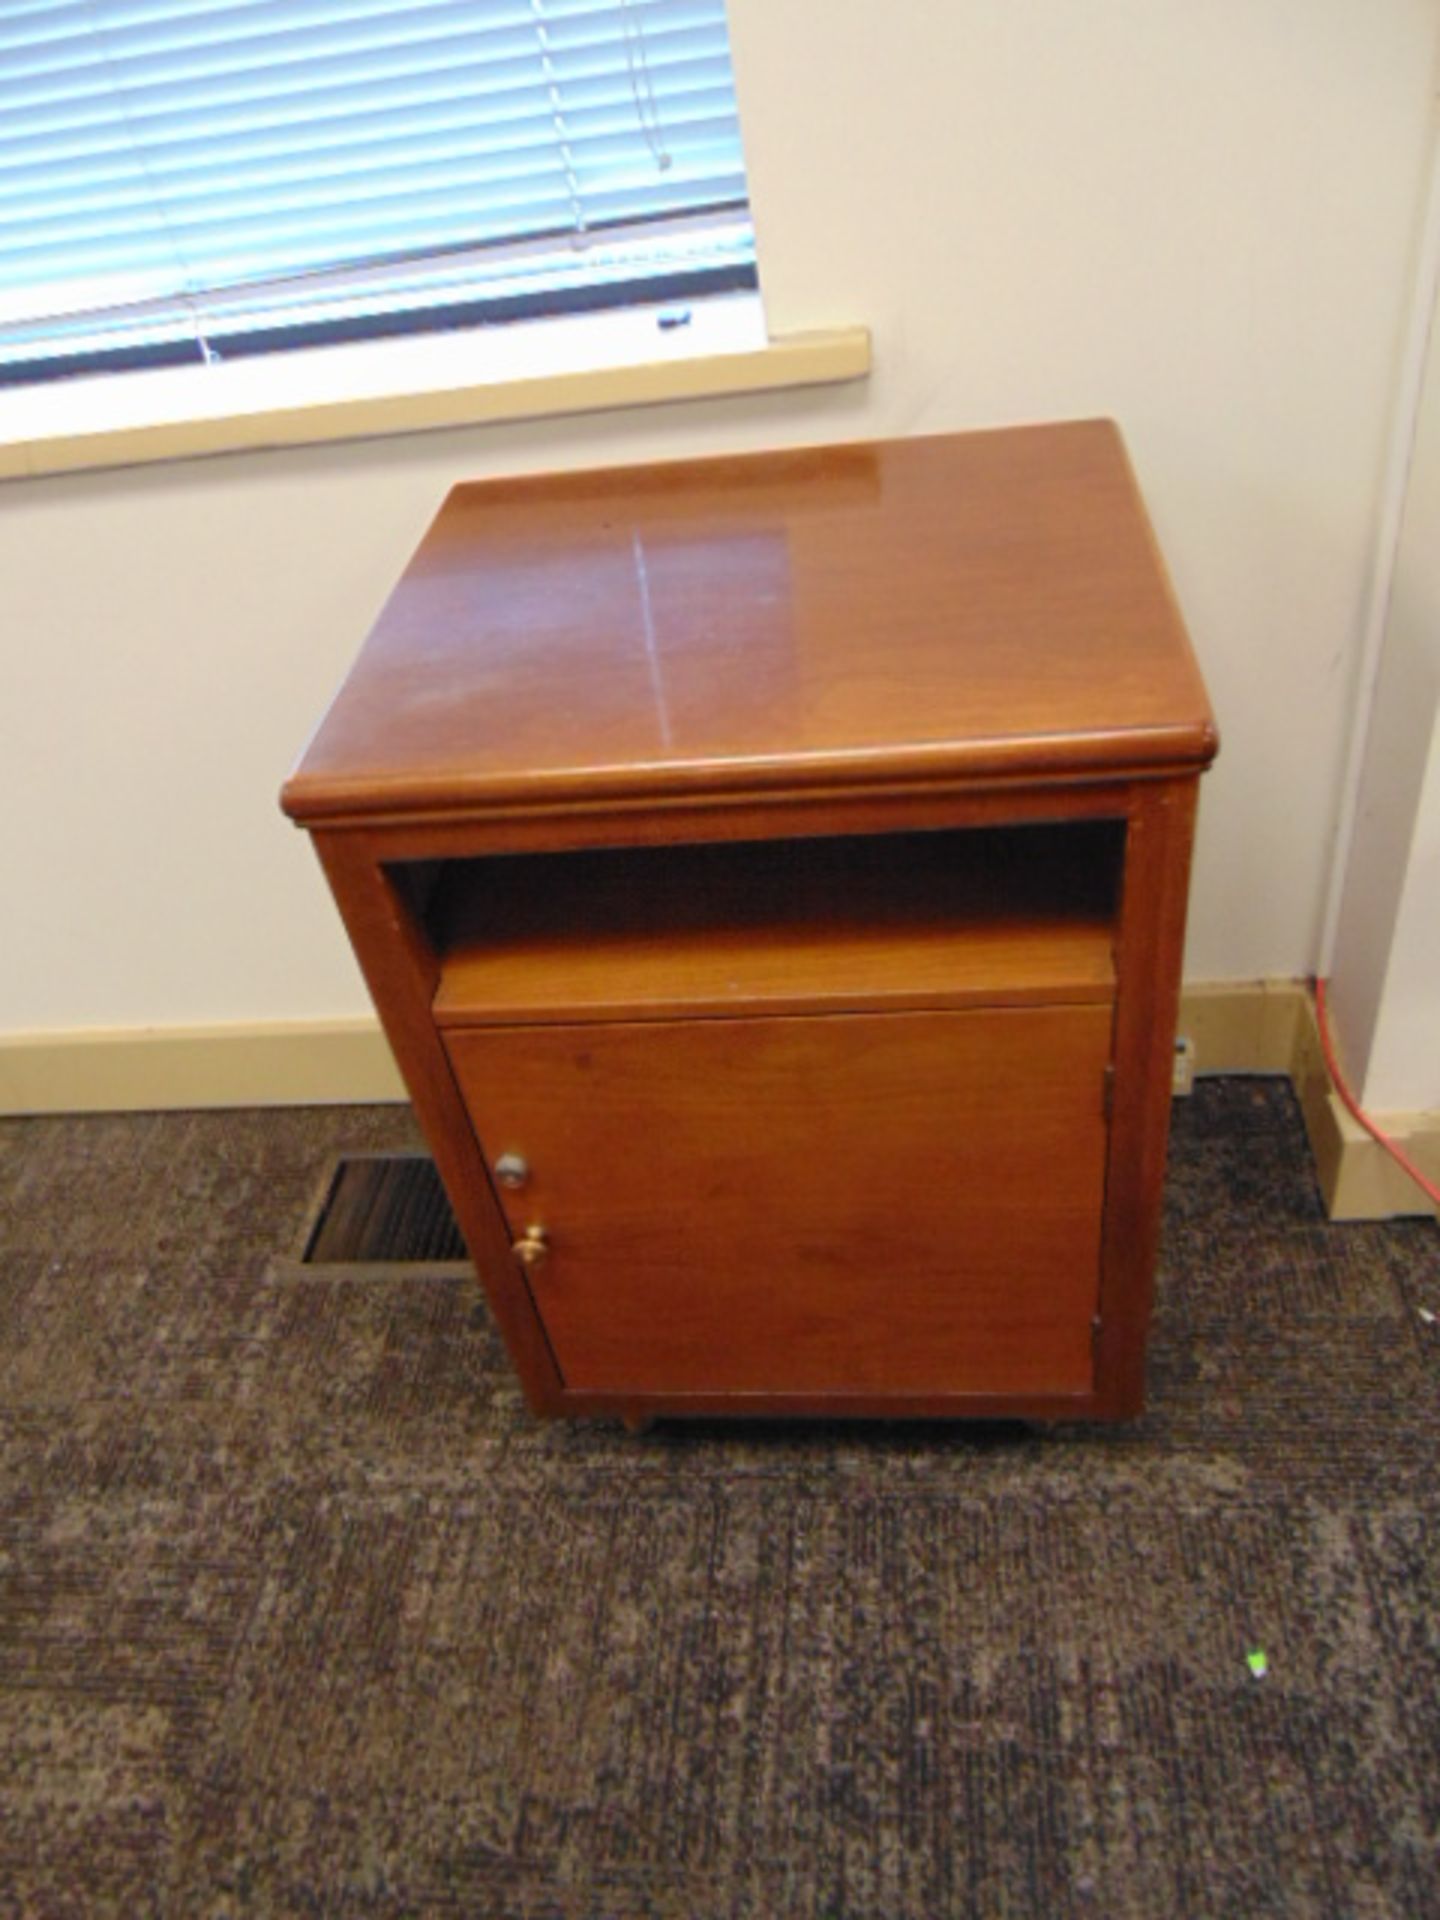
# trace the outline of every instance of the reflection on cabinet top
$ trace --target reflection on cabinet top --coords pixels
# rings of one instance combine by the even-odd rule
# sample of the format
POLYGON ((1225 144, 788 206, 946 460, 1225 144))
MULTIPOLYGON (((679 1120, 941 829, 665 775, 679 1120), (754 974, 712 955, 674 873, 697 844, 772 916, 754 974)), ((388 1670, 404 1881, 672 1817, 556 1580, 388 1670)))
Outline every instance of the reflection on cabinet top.
POLYGON ((1113 930, 1124 831, 1118 821, 1056 826, 674 847, 456 862, 444 868, 426 917, 442 966, 434 1013, 443 1026, 532 1021, 796 1012, 1109 1002, 1114 992, 1113 930))
POLYGON ((1196 771, 1214 755, 1214 723, 1117 429, 1095 421, 473 483, 451 492, 283 795, 287 810, 307 823, 384 819, 438 810, 470 813, 719 795, 740 799, 826 787, 1196 771))

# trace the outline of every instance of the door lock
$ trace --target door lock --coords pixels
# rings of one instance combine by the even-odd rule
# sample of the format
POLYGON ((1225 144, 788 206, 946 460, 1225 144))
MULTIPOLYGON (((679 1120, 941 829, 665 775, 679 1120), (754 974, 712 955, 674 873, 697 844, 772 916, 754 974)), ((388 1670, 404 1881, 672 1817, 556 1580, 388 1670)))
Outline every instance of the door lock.
POLYGON ((548 1257, 550 1249, 547 1233, 542 1226, 532 1225, 526 1229, 525 1233, 513 1243, 512 1251, 529 1273, 533 1272, 541 1266, 548 1257))

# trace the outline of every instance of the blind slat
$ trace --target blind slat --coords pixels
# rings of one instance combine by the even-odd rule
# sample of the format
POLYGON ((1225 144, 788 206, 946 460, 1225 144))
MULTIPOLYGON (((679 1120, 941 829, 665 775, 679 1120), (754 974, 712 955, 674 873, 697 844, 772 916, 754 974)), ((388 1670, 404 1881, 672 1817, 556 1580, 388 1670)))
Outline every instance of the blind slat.
MULTIPOLYGON (((615 34, 560 49, 550 42, 544 58, 534 30, 494 46, 486 36, 462 35, 408 39, 378 46, 323 46, 309 59, 238 58, 191 73, 171 73, 152 63, 122 79, 106 61, 43 82, 20 74, 0 60, 0 109, 7 127, 13 122, 64 123, 65 119, 110 121, 120 128, 142 130, 180 108, 191 116, 233 104, 263 120, 266 100, 323 98, 338 88, 370 82, 390 96, 407 77, 444 89, 454 87, 479 99, 512 86, 547 85, 552 74, 568 86, 591 74, 622 82, 633 99, 639 70, 624 59, 615 34)), ((644 37, 645 68, 651 72, 667 63, 670 49, 682 44, 699 50, 729 82, 727 44, 717 23, 675 20, 656 23, 644 37)))
MULTIPOLYGON (((401 138, 381 125, 356 129, 346 138, 315 132, 305 142, 252 144, 223 141, 191 147, 159 169, 123 152, 110 157, 103 186, 96 186, 92 170, 80 160, 62 167, 0 161, 0 231, 58 226, 68 239, 77 239, 87 218, 137 206, 154 207, 156 182, 163 184, 165 205, 183 219, 191 206, 223 213, 226 203, 264 206, 270 193, 293 188, 314 199, 346 186, 361 195, 372 180, 398 182, 425 170, 452 165, 506 177, 555 153, 551 115, 534 111, 499 122, 489 140, 477 142, 472 125, 451 110, 401 138)), ((739 180, 727 162, 728 109, 723 93, 711 85, 680 93, 665 132, 672 166, 710 166, 718 178, 739 180)), ((617 102, 579 112, 566 122, 574 167, 621 165, 636 159, 628 108, 617 102)), ((653 171, 648 153, 640 162, 653 171)))
MULTIPOLYGON (((157 172, 191 165, 222 141, 233 155, 295 152, 299 141, 363 146, 371 139, 391 145, 424 136, 427 126, 447 125, 467 128, 476 147, 485 145, 508 120, 541 115, 554 126, 557 111, 548 88, 530 77, 478 100, 474 92, 440 84, 415 86, 407 99, 400 89, 363 84, 336 89, 211 112, 190 105, 185 112, 135 119, 120 127, 111 116, 95 114, 59 121, 16 116, 0 122, 0 165, 84 166, 98 185, 113 162, 130 155, 157 172)), ((728 150, 734 159, 733 107, 728 86, 716 78, 713 62, 699 57, 667 64, 661 72, 665 96, 662 129, 683 115, 686 98, 700 89, 726 101, 728 150)), ((626 83, 596 75, 565 86, 562 116, 567 126, 583 128, 584 116, 597 110, 617 109, 634 131, 636 105, 626 83)))

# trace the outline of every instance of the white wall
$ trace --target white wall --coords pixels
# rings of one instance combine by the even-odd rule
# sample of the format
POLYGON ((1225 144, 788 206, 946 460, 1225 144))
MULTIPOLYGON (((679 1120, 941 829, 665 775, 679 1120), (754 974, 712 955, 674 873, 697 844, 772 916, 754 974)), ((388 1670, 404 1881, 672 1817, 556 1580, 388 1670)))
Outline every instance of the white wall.
POLYGON ((1426 772, 1418 800, 1405 880, 1395 924, 1395 936, 1374 1047, 1364 1085, 1364 1098, 1377 1113, 1440 1112, 1440 719, 1438 715, 1432 733, 1426 772))
POLYGON ((1331 1006, 1346 1069, 1367 1105, 1384 1114, 1440 1110, 1440 329, 1432 325, 1406 500, 1335 944, 1331 1006))
POLYGON ((5 668, 0 795, 9 926, 0 950, 0 1031, 315 1016, 359 1011, 364 997, 304 844, 274 808, 279 781, 433 508, 454 479, 493 472, 1102 413, 1124 425, 1221 718, 1224 748, 1204 797, 1188 971, 1197 979, 1300 973, 1313 962, 1386 420, 1418 202, 1437 21, 1429 0, 1009 0, 1011 4, 730 0, 743 116, 773 330, 858 321, 874 327, 878 367, 869 387, 22 483, 0 487, 0 622, 5 668))

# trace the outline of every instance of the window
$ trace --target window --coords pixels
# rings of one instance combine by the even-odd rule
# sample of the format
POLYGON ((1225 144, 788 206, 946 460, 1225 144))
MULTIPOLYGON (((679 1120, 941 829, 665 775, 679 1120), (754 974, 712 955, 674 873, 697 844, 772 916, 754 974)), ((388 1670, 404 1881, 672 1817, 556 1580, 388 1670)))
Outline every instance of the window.
POLYGON ((11 0, 0 12, 0 383, 231 358, 297 346, 671 299, 757 284, 722 0, 11 0))

